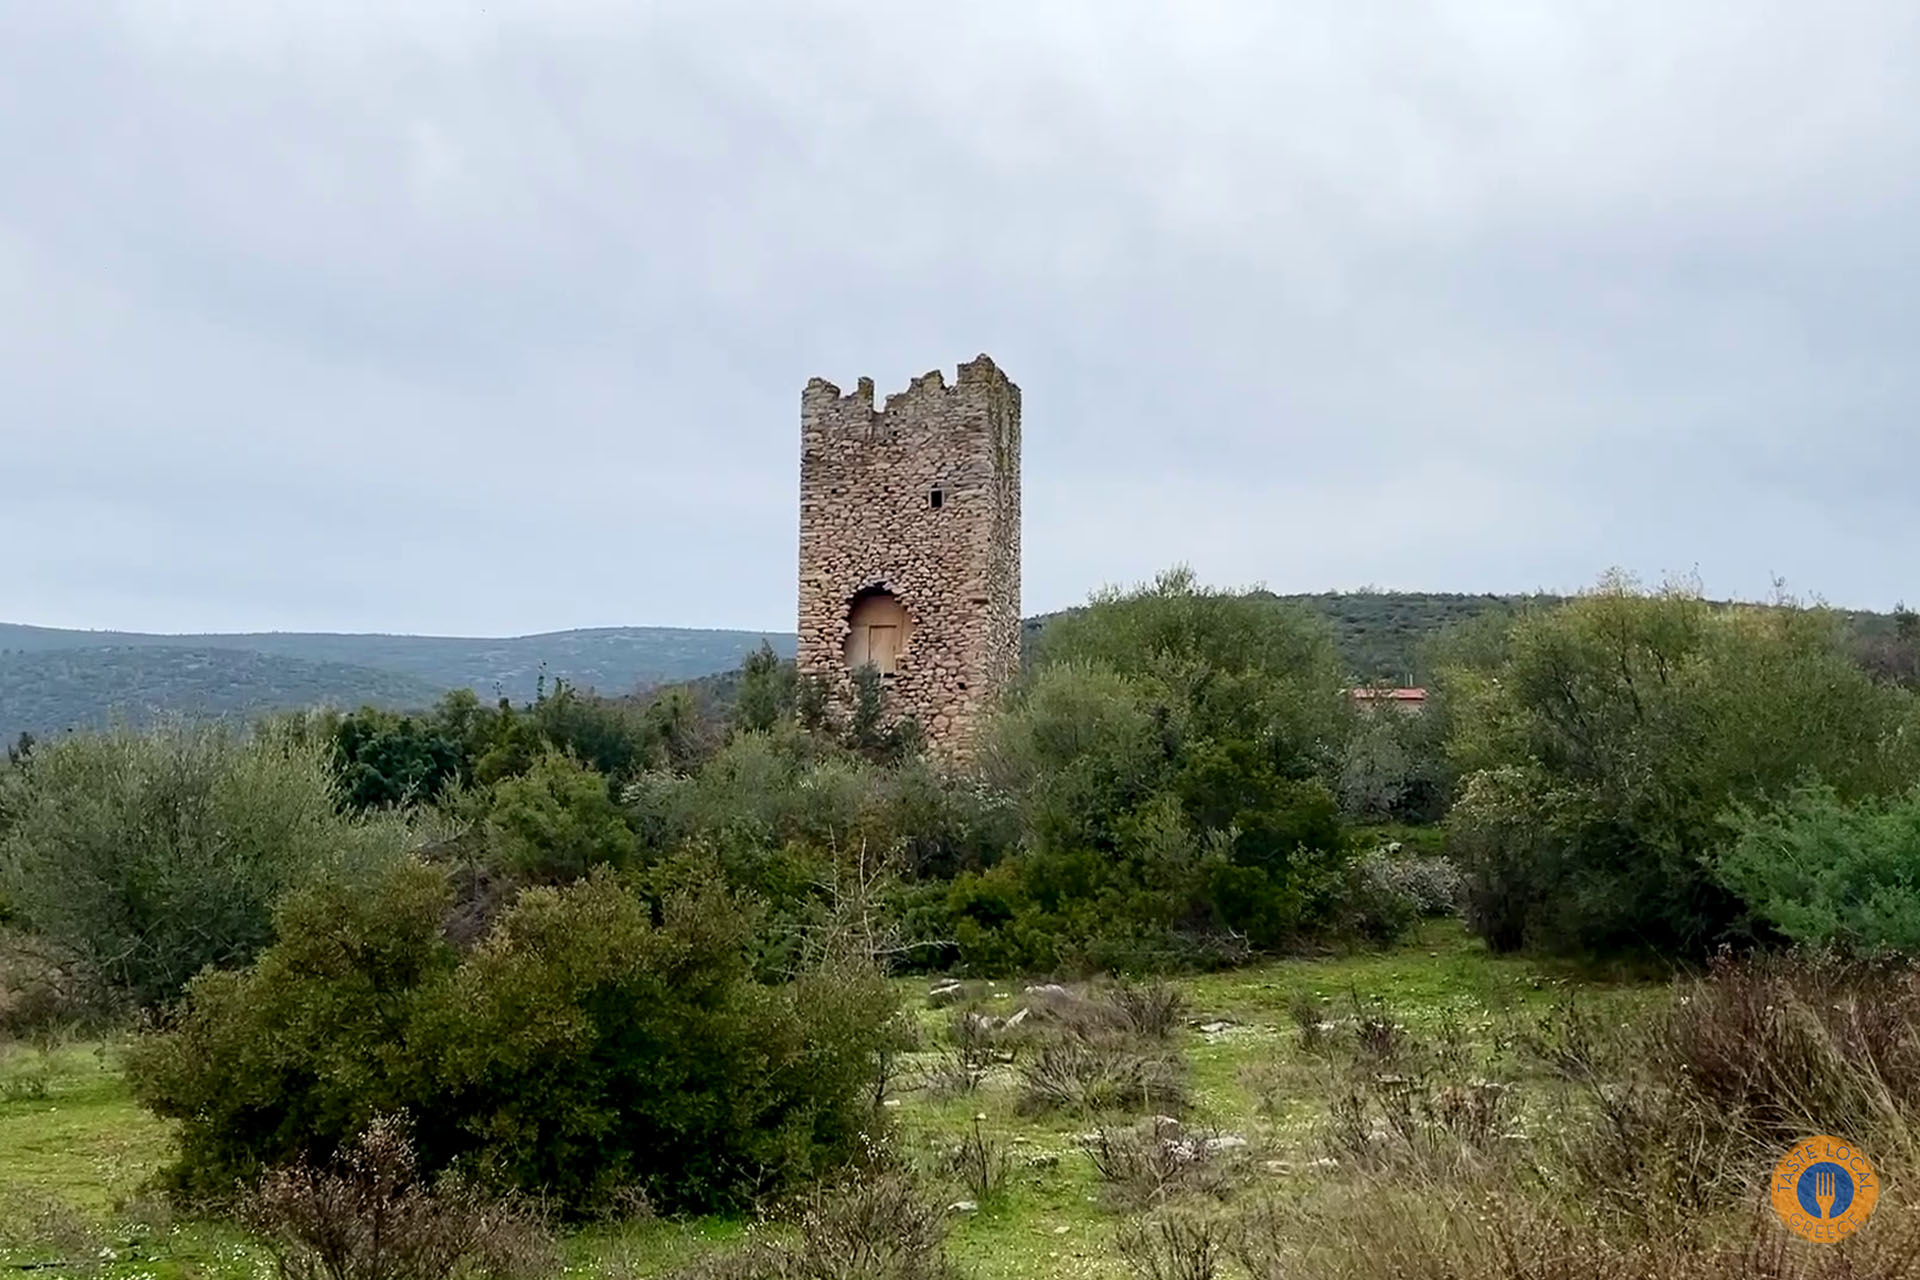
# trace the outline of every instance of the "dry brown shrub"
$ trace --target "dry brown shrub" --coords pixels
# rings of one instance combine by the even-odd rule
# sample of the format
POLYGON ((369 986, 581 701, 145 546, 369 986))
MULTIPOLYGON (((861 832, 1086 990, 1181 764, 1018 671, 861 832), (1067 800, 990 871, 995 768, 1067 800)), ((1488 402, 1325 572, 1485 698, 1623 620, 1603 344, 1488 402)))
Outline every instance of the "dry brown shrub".
POLYGON ((79 1034, 98 1029, 131 1016, 123 1000, 118 999, 79 958, 42 939, 12 929, 0 928, 0 1044, 10 1040, 48 1042, 68 1033, 79 1034))
POLYGON ((1115 984, 1091 987, 1081 993, 1054 993, 1028 1004, 1033 1015, 1024 1056, 1017 1066, 1021 1087, 1019 1106, 1029 1114, 1058 1110, 1078 1114, 1135 1111, 1181 1112, 1188 1102, 1186 1060, 1172 1041, 1185 1007, 1183 995, 1168 983, 1137 985, 1115 984))
POLYGON ((1183 1111, 1189 1098, 1184 1059, 1170 1050, 1139 1047, 1129 1042, 1074 1042, 1044 1045, 1019 1067, 1021 1090, 1018 1107, 1027 1114, 1059 1111, 1090 1116, 1106 1112, 1183 1111))
POLYGON ((1912 1212, 1883 1206, 1873 1222, 1839 1245, 1811 1245, 1790 1237, 1763 1207, 1745 1228, 1722 1234, 1704 1230, 1653 1236, 1613 1236, 1595 1221, 1557 1218, 1511 1195, 1449 1196, 1432 1188, 1372 1186, 1356 1190, 1333 1212, 1302 1212, 1300 1205, 1271 1203, 1241 1222, 1232 1253, 1253 1280, 1915 1280, 1920 1280, 1920 1222, 1912 1212))
POLYGON ((795 1240, 753 1242, 742 1248, 701 1260, 677 1273, 676 1280, 954 1280, 955 1272, 944 1256, 946 1216, 905 1170, 885 1164, 864 1170, 813 1193, 799 1213, 795 1240))
POLYGON ((86 1269, 94 1263, 101 1243, 98 1225, 59 1196, 28 1188, 16 1187, 0 1192, 0 1248, 50 1255, 60 1260, 64 1268, 86 1269))
POLYGON ((1738 1202, 1793 1143, 1817 1133, 1841 1133, 1868 1150, 1882 1167, 1914 1165, 1920 1106, 1920 978, 1910 966, 1812 956, 1761 956, 1737 960, 1723 953, 1704 977, 1679 981, 1663 1006, 1621 1025, 1571 1005, 1555 1010, 1522 1039, 1527 1051, 1572 1086, 1576 1118, 1561 1137, 1555 1156, 1592 1204, 1653 1232, 1693 1219, 1706 1209, 1738 1202))
POLYGON ((320 1168, 303 1163, 270 1171, 242 1204, 242 1218, 270 1241, 282 1280, 443 1280, 458 1275, 517 1277, 539 1274, 553 1265, 553 1243, 537 1212, 521 1199, 491 1194, 453 1174, 429 1185, 419 1175, 407 1126, 401 1117, 380 1116, 330 1165, 320 1168))
POLYGON ((1220 1133, 1190 1130, 1167 1117, 1154 1117, 1136 1126, 1121 1128, 1103 1126, 1083 1140, 1084 1148, 1116 1207, 1126 1210, 1141 1210, 1184 1198, 1227 1199, 1237 1184, 1236 1154, 1224 1147, 1220 1133))
POLYGON ((1084 1040, 1134 1039, 1159 1042, 1169 1040, 1178 1029, 1187 1007, 1185 996, 1176 985, 1162 981, 1137 984, 1122 982, 1098 982, 1078 991, 1052 992, 1027 1001, 1035 1027, 1063 1036, 1084 1040))
POLYGON ((956 1179, 976 1202, 986 1202, 1003 1190, 1011 1174, 1012 1162, 1006 1146, 984 1128, 984 1116, 976 1115, 968 1131, 960 1141, 945 1152, 944 1164, 947 1172, 956 1179))
POLYGON ((1181 1207, 1162 1211, 1122 1228, 1115 1241, 1119 1252, 1132 1274, 1142 1280, 1214 1280, 1229 1255, 1227 1226, 1216 1214, 1203 1209, 1181 1207))

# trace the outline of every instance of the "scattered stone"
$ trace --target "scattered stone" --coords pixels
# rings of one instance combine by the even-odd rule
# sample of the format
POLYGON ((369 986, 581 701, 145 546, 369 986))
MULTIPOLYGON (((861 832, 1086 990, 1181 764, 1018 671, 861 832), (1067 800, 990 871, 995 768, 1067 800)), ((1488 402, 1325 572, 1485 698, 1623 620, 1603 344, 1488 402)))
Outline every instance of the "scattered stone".
POLYGON ((1219 1154, 1224 1152, 1243 1149, 1249 1146, 1248 1140, 1243 1135, 1227 1134, 1205 1140, 1204 1147, 1209 1154, 1219 1154))
POLYGON ((1030 1016, 1031 1012, 1029 1008, 1023 1007, 1007 1018, 1004 1024, 1005 1029, 1014 1029, 1024 1024, 1030 1016))
POLYGON ((959 1200, 950 1205, 950 1212, 961 1214, 969 1214, 977 1212, 979 1206, 977 1202, 972 1200, 959 1200))
POLYGON ((1284 1175, 1292 1172, 1292 1167, 1287 1161, 1276 1159, 1270 1159, 1263 1162, 1262 1167, 1266 1173, 1276 1175, 1284 1175))
POLYGON ((1201 1025, 1198 1029, 1203 1033, 1209 1035, 1216 1035, 1234 1029, 1238 1024, 1231 1021, 1219 1020, 1201 1025))
POLYGON ((928 1002, 931 1007, 938 1008, 956 1003, 965 998, 965 990, 963 984, 955 981, 938 984, 929 992, 928 1002))
POLYGON ((901 1100, 897 1098, 886 1098, 881 1105, 885 1108, 897 1108, 902 1105, 901 1100))

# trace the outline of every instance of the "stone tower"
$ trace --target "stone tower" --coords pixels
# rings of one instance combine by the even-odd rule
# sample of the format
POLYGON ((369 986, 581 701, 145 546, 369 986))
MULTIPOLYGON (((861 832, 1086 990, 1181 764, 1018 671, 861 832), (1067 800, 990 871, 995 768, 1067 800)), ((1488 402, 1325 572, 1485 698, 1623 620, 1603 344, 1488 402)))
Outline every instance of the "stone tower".
POLYGON ((990 359, 984 355, 960 367, 951 387, 938 369, 919 377, 876 411, 872 379, 862 378, 851 395, 819 377, 803 391, 797 670, 824 680, 841 710, 851 705, 854 670, 870 663, 880 672, 886 718, 916 718, 936 755, 965 759, 982 715, 1017 673, 1020 648, 1020 391, 990 359))

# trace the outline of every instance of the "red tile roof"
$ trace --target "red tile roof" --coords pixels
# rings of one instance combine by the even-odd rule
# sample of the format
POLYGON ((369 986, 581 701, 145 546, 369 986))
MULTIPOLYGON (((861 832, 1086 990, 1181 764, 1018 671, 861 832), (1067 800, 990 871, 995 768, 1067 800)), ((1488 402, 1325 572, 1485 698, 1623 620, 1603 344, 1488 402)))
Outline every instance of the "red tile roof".
POLYGON ((1390 688, 1385 689, 1362 687, 1349 690, 1354 698, 1364 700, 1384 699, 1400 701, 1425 701, 1429 693, 1424 687, 1390 688))

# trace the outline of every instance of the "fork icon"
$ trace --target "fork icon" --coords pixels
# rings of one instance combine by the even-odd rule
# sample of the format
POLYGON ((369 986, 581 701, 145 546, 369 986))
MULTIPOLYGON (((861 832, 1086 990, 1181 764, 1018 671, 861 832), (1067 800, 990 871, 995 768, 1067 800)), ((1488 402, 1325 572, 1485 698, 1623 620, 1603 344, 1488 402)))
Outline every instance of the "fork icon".
POLYGON ((1815 1170, 1814 1197, 1823 1219, 1830 1218, 1831 1210, 1836 1198, 1836 1184, 1834 1170, 1815 1170))

